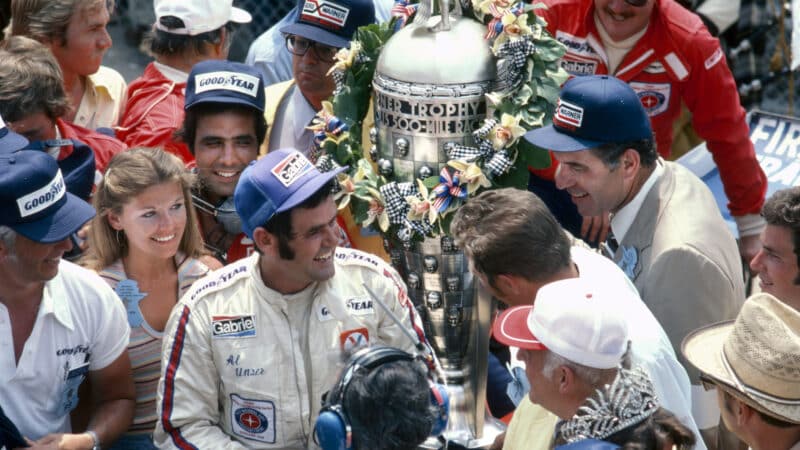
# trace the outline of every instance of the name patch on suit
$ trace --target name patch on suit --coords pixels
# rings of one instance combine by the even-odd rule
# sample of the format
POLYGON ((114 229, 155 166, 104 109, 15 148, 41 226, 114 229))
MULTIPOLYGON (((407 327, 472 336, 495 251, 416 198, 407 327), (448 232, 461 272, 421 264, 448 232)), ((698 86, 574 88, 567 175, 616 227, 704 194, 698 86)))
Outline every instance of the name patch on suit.
POLYGON ((256 336, 255 317, 252 315, 244 315, 240 316, 212 316, 212 338, 244 338, 256 336))

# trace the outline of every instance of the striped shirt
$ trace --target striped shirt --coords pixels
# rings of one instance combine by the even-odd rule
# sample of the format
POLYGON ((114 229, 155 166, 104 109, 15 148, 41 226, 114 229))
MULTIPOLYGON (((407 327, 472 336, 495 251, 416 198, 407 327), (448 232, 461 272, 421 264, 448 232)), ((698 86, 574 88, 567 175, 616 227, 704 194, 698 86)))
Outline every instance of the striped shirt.
MULTIPOLYGON (((136 391, 136 407, 133 421, 127 432, 133 434, 152 433, 157 420, 156 409, 156 394, 160 371, 162 332, 154 329, 142 318, 139 322, 131 312, 131 307, 126 305, 129 312, 128 317, 131 328, 130 340, 128 348, 136 391)), ((178 299, 191 287, 194 282, 208 273, 210 269, 198 259, 188 258, 180 253, 175 256, 175 261, 178 268, 178 299)), ((118 260, 98 273, 116 292, 118 283, 128 280, 124 271, 122 260, 118 260)), ((123 304, 127 301, 122 298, 123 304)), ((134 306, 137 311, 139 306, 134 306)))

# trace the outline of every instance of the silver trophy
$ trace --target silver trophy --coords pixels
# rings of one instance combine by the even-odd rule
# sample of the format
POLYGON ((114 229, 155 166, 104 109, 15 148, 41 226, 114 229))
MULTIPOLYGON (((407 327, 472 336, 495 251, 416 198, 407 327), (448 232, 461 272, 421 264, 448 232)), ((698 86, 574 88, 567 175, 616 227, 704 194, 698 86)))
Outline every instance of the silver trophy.
MULTIPOLYGON (((495 60, 484 38, 485 26, 462 15, 458 4, 453 14, 444 7, 442 17, 419 11, 415 22, 402 29, 389 40, 380 54, 373 83, 374 93, 375 130, 371 133, 373 157, 381 174, 401 182, 437 175, 448 161, 446 148, 454 144, 473 146, 472 132, 481 127, 487 111, 484 95, 490 91, 495 75, 495 60)), ((467 448, 485 448, 505 427, 488 414, 485 404, 487 364, 492 303, 490 296, 476 287, 464 255, 455 246, 451 236, 427 237, 423 242, 389 243, 391 261, 404 277, 411 297, 421 314, 427 335, 443 367, 451 401, 449 424, 444 436, 446 441, 467 448)))

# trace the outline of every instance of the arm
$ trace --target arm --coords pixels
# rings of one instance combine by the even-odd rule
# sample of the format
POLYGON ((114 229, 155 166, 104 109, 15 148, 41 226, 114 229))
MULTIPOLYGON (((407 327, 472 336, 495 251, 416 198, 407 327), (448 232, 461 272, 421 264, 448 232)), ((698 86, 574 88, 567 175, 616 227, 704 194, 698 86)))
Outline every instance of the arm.
POLYGON ((653 262, 641 296, 664 328, 673 346, 677 350, 678 360, 687 370, 692 386, 692 412, 699 430, 717 427, 719 419, 719 412, 716 402, 716 396, 695 395, 703 391, 699 381, 699 372, 680 354, 680 345, 685 336, 695 329, 714 323, 735 318, 744 300, 744 294, 740 273, 732 269, 727 269, 704 255, 694 248, 686 246, 672 249, 660 255, 653 262))
POLYGON ((233 440, 221 428, 222 419, 218 403, 218 386, 220 381, 212 355, 208 333, 210 326, 207 316, 179 303, 173 311, 166 327, 162 347, 162 374, 159 382, 157 400, 157 412, 159 420, 154 431, 154 442, 159 449, 197 448, 202 449, 245 449, 243 445, 233 440))
POLYGON ((92 396, 96 401, 89 424, 88 429, 96 433, 102 446, 105 447, 109 445, 128 428, 133 418, 136 394, 131 374, 131 367, 128 352, 124 351, 114 362, 102 369, 88 372, 92 388, 92 396))

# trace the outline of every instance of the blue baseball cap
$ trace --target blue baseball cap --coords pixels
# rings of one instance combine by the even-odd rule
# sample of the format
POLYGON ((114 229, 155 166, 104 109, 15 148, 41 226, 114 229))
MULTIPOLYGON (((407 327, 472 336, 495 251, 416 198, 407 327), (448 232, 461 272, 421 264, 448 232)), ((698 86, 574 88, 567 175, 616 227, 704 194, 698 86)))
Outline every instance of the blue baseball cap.
POLYGON ((1 116, 0 117, 0 153, 8 153, 15 152, 24 148, 30 143, 25 137, 16 133, 7 127, 1 116))
POLYGON ((253 108, 263 113, 265 106, 264 82, 260 71, 252 66, 240 63, 221 60, 207 60, 198 63, 193 66, 187 81, 184 110, 187 110, 195 105, 203 103, 214 103, 239 104, 253 108))
POLYGON ((349 46, 354 34, 358 28, 375 22, 375 8, 373 0, 298 0, 292 22, 279 30, 281 33, 295 35, 336 48, 345 48, 349 46))
POLYGON ((17 152, 0 154, 0 225, 5 225, 27 238, 40 243, 52 243, 62 241, 78 230, 96 214, 92 206, 67 191, 65 182, 56 160, 46 153, 34 150, 22 150, 17 152))
POLYGON ((300 152, 293 148, 274 150, 256 161, 251 162, 241 175, 235 189, 234 200, 236 210, 242 221, 242 226, 246 235, 252 239, 254 230, 262 226, 276 214, 289 210, 300 204, 313 195, 325 184, 348 167, 342 167, 322 173, 300 152))
POLYGON ((627 142, 654 138, 649 118, 637 94, 627 83, 612 76, 602 75, 574 77, 564 84, 559 97, 552 125, 529 131, 523 136, 527 141, 538 147, 557 152, 571 152, 595 148, 603 144, 627 142))

